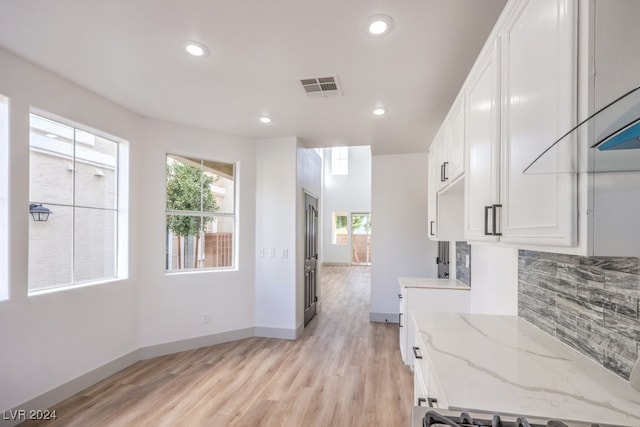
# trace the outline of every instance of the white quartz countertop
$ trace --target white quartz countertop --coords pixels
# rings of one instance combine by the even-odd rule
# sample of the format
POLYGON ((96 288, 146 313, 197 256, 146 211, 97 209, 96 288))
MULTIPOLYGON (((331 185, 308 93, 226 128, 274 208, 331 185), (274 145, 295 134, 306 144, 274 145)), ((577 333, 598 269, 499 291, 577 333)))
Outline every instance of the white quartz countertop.
POLYGON ((445 289, 466 290, 470 290, 469 286, 455 279, 432 278, 414 277, 399 277, 398 280, 401 287, 422 288, 445 289))
POLYGON ((422 353, 430 362, 450 409, 465 411, 487 411, 535 417, 557 418, 573 421, 595 422, 636 427, 640 426, 640 393, 632 388, 628 382, 517 316, 506 316, 451 313, 412 312, 418 334, 426 347, 422 353))

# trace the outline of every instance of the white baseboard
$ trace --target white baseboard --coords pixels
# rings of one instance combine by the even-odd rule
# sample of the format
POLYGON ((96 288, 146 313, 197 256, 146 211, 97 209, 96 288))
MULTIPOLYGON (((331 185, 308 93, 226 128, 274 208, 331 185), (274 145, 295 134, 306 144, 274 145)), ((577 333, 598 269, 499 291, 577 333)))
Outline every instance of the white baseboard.
POLYGON ((255 337, 273 338, 291 340, 295 340, 299 336, 298 329, 270 328, 272 327, 261 327, 255 326, 255 337))
POLYGON ((140 360, 147 359, 190 350, 248 338, 256 336, 253 327, 237 330, 229 331, 215 334, 187 339, 144 347, 140 349, 140 360))
POLYGON ((370 312, 370 322, 383 323, 399 323, 399 314, 397 313, 378 313, 370 312))

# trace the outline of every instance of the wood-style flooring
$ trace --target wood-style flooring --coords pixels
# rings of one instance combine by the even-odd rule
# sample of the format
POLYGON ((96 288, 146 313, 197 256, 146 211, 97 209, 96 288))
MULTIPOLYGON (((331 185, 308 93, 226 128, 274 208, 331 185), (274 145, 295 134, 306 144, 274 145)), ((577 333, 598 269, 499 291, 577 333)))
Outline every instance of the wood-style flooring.
POLYGON ((57 420, 39 425, 56 426, 229 426, 408 426, 413 392, 411 370, 402 364, 398 346, 398 324, 369 323, 370 267, 326 267, 322 269, 321 296, 323 309, 306 328, 302 337, 295 341, 260 338, 252 338, 141 361, 55 406, 57 420))

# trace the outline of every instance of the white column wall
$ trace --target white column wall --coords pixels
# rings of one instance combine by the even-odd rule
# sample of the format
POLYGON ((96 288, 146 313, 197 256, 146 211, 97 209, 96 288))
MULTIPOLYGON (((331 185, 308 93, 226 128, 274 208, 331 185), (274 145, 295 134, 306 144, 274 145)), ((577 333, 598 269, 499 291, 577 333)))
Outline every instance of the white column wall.
POLYGON ((298 140, 294 137, 257 141, 256 185, 256 226, 255 239, 256 243, 255 296, 255 322, 257 335, 280 338, 295 339, 297 334, 296 303, 296 259, 295 252, 297 168, 296 158, 298 140), (289 255, 285 258, 282 253, 286 250, 289 255))
POLYGON ((372 232, 371 308, 370 316, 372 321, 398 322, 398 295, 400 288, 397 280, 399 276, 428 277, 437 277, 437 271, 435 261, 437 254, 437 244, 427 239, 427 153, 396 155, 374 155, 372 163, 372 232))

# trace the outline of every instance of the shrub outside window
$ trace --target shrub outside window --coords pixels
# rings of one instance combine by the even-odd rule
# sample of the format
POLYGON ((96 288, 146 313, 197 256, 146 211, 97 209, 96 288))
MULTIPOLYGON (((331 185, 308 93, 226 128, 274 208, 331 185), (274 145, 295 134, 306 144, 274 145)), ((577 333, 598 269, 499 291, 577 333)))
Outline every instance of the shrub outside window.
POLYGON ((170 272, 190 270, 217 269, 229 269, 235 267, 235 164, 227 163, 169 154, 166 158, 166 271, 170 272))

